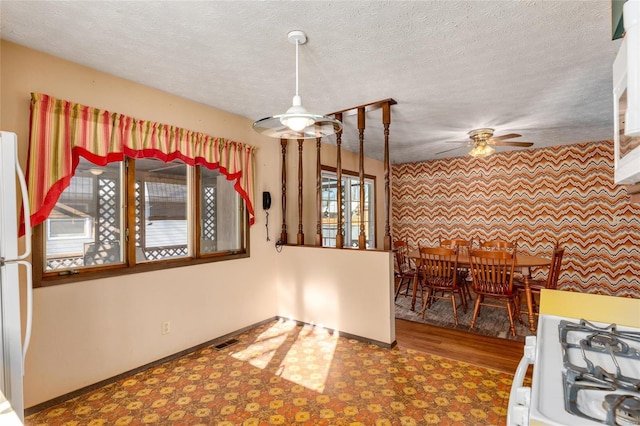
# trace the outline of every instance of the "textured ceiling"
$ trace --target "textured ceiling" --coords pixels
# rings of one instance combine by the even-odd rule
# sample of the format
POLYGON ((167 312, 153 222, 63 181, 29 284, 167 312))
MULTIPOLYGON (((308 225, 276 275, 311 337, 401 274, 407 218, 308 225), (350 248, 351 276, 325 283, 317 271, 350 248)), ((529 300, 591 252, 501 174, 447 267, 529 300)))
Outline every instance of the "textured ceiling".
MULTIPOLYGON (((286 111, 295 92, 295 47, 286 40, 290 29, 305 30, 309 42, 300 47, 299 92, 308 111, 328 113, 383 99, 395 98, 390 129, 391 161, 397 163, 464 155, 470 150, 462 143, 459 149, 438 156, 437 152, 457 147, 445 141, 465 141, 469 130, 480 127, 494 127, 497 135, 516 132, 524 136, 515 140, 536 142, 533 148, 613 138, 611 67, 621 41, 611 41, 611 2, 607 0, 583 1, 320 1, 109 1, 1 1, 1 38, 254 120, 286 111)), ((383 135, 380 113, 368 113, 364 154, 381 159, 383 135)), ((345 119, 344 148, 357 151, 358 140, 354 117, 345 119)))

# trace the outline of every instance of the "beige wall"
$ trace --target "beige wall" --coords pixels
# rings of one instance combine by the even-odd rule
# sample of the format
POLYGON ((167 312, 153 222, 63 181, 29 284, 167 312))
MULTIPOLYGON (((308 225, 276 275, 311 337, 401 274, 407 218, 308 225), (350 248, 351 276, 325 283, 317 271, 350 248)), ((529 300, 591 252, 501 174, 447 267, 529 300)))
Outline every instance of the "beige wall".
POLYGON ((357 336, 365 336, 378 342, 389 344, 395 343, 395 314, 392 288, 389 284, 393 275, 393 256, 391 252, 381 251, 346 250, 313 247, 285 246, 278 258, 278 285, 279 315, 286 318, 293 318, 312 324, 317 324, 357 336))
MULTIPOLYGON (((206 341, 283 313, 290 313, 322 323, 337 324, 348 332, 384 342, 393 338, 392 326, 382 327, 385 337, 380 336, 380 313, 359 309, 354 312, 349 310, 353 294, 368 294, 371 282, 354 280, 345 283, 336 272, 345 265, 328 257, 325 264, 330 266, 321 286, 314 287, 315 297, 329 299, 341 306, 340 322, 333 321, 335 309, 314 308, 311 315, 293 299, 286 297, 294 285, 298 292, 307 285, 309 271, 299 268, 297 257, 275 252, 274 243, 280 231, 280 147, 278 141, 260 136, 251 129, 251 120, 105 74, 7 42, 1 41, 1 102, 0 129, 18 133, 20 162, 26 165, 30 92, 41 92, 55 97, 144 119, 165 123, 256 146, 256 223, 251 229, 250 258, 41 288, 34 290, 33 335, 25 366, 25 406, 29 407, 206 341), (271 191, 273 198, 270 221, 271 242, 265 242, 265 215, 261 208, 261 191, 271 191), (162 321, 171 321, 171 332, 166 335, 159 334, 162 321), (278 269, 286 271, 295 269, 299 275, 285 274, 286 282, 278 277, 278 269)), ((315 174, 315 156, 310 160, 311 149, 305 154, 306 186, 306 223, 307 243, 312 243, 315 230, 314 204, 315 174)), ((376 304, 390 295, 390 268, 382 267, 374 298, 376 304)), ((296 204, 297 184, 297 168, 289 170, 289 176, 294 176, 295 190, 289 196, 289 213, 296 204)), ((297 233, 297 207, 289 222, 289 235, 297 233)), ((378 257, 389 253, 359 253, 358 264, 363 265, 362 256, 378 257)), ((383 180, 378 177, 378 188, 383 187, 383 180)), ((385 311, 385 322, 393 322, 385 311)))

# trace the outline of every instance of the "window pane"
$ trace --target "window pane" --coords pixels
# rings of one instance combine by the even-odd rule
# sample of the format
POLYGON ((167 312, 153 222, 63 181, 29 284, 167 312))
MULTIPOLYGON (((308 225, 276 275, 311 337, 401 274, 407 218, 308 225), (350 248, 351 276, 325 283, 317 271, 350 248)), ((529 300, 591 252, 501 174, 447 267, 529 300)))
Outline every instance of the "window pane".
POLYGON ((335 247, 335 240, 337 233, 337 220, 338 214, 342 214, 344 234, 344 246, 357 248, 359 244, 360 226, 364 222, 368 248, 375 247, 374 196, 374 180, 365 178, 365 194, 364 217, 360 218, 360 188, 358 178, 342 175, 342 194, 343 208, 340 210, 337 204, 337 196, 336 173, 325 171, 322 174, 322 207, 323 215, 322 220, 323 246, 335 247))
POLYGON ((69 186, 61 195, 45 224, 44 250, 45 254, 45 272, 58 271, 112 264, 123 263, 123 250, 121 238, 123 232, 121 190, 121 163, 111 163, 104 167, 97 167, 81 157, 79 164, 69 186))
POLYGON ((240 196, 233 187, 233 181, 229 181, 216 170, 210 170, 204 167, 200 167, 200 241, 200 253, 205 254, 241 250, 243 246, 244 224, 244 202, 240 196))
POLYGON ((336 178, 325 173, 323 173, 322 180, 322 210, 323 214, 322 219, 322 226, 323 246, 328 247, 335 247, 336 245, 337 226, 339 210, 337 203, 337 182, 336 178))
POLYGON ((189 225, 187 218, 188 208, 188 190, 187 165, 178 161, 166 163, 153 159, 136 159, 135 164, 136 181, 135 186, 136 194, 136 263, 146 262, 165 259, 185 257, 189 255, 188 243, 189 225))
POLYGON ((373 203, 374 197, 374 186, 372 182, 365 178, 365 202, 364 217, 366 237, 366 244, 367 248, 371 248, 375 247, 375 243, 374 239, 375 237, 374 202, 373 203))

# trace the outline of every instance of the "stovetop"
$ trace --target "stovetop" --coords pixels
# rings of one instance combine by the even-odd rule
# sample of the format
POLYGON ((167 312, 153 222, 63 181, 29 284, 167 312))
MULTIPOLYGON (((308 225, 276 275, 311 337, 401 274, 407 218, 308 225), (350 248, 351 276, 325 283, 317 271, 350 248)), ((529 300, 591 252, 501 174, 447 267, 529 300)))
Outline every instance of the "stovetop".
POLYGON ((640 405, 640 328, 625 327, 541 314, 539 320, 531 399, 530 420, 532 424, 559 425, 590 425, 617 424, 621 426, 640 424, 638 417, 640 405), (607 416, 606 406, 614 406, 616 414, 607 416))
POLYGON ((564 383, 564 401, 565 409, 576 416, 609 425, 640 425, 640 331, 622 331, 614 324, 598 326, 585 320, 575 321, 561 320, 558 326, 558 331, 562 352, 564 370, 562 375, 564 383))

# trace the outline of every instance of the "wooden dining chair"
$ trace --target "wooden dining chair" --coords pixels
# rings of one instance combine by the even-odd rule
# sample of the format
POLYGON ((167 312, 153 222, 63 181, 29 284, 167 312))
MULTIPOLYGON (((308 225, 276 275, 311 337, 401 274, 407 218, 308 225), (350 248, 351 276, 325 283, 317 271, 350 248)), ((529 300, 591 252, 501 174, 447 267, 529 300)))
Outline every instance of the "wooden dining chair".
POLYGON ((405 287, 405 296, 407 296, 412 283, 413 282, 417 272, 416 268, 412 265, 409 253, 409 246, 406 240, 396 240, 393 244, 394 255, 395 259, 394 276, 395 276, 396 288, 394 300, 396 300, 403 286, 405 287))
MULTIPOLYGON (((561 248, 557 243, 554 247, 552 257, 547 276, 545 279, 536 279, 528 278, 530 288, 532 295, 532 303, 534 315, 538 315, 538 305, 535 299, 537 294, 538 300, 541 289, 557 289, 559 276, 561 271, 562 264, 562 260, 564 253, 564 248, 561 248)), ((521 298, 522 296, 526 297, 526 287, 525 278, 516 277, 514 280, 514 288, 517 293, 516 300, 519 306, 521 306, 521 298)))
POLYGON ((520 322, 519 307, 516 300, 516 293, 513 287, 513 283, 516 255, 514 247, 514 252, 495 250, 470 250, 470 261, 473 289, 476 294, 476 301, 470 327, 474 328, 481 306, 489 306, 507 309, 510 323, 510 330, 513 336, 516 336, 514 320, 516 316, 520 322))
POLYGON ((459 247, 459 253, 468 255, 468 251, 472 245, 472 240, 460 239, 445 239, 439 238, 439 246, 441 247, 454 248, 459 247))
POLYGON ((492 239, 494 240, 480 241, 479 245, 480 249, 487 250, 513 251, 517 249, 517 240, 514 242, 510 242, 505 240, 499 239, 492 239))
MULTIPOLYGON (((469 251, 473 246, 473 239, 469 240, 463 239, 439 239, 439 246, 441 247, 457 249, 459 255, 466 256, 468 257, 469 251)), ((469 300, 472 300, 471 293, 469 289, 468 277, 469 275, 469 269, 465 267, 461 269, 459 266, 457 277, 458 285, 469 300)))
POLYGON ((426 309, 432 304, 434 298, 445 299, 450 299, 452 304, 455 324, 458 325, 457 305, 456 304, 455 295, 458 294, 465 313, 467 309, 466 298, 457 281, 458 265, 458 248, 432 247, 419 247, 420 259, 420 269, 426 292, 423 299, 422 318, 424 318, 426 309))
MULTIPOLYGON (((518 239, 512 242, 500 239, 494 239, 492 240, 484 241, 480 241, 479 245, 480 249, 491 250, 499 250, 513 252, 517 249, 518 243, 518 239)), ((527 268, 522 268, 516 267, 515 272, 521 275, 525 273, 530 274, 530 270, 527 268)))

